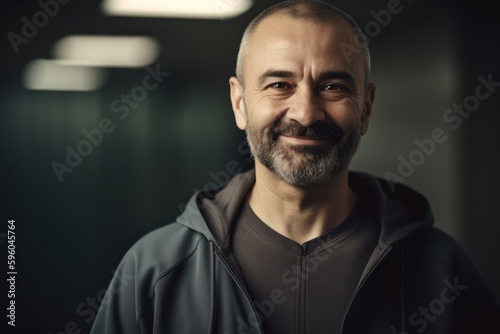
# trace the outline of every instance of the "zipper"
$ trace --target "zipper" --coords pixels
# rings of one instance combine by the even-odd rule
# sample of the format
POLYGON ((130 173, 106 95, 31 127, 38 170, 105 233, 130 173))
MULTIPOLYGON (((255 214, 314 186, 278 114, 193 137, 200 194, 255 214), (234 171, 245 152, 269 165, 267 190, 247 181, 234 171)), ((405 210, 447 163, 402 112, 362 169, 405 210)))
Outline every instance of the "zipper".
POLYGON ((214 242, 211 240, 209 241, 210 245, 210 254, 211 252, 210 261, 210 301, 211 299, 210 306, 210 317, 208 330, 208 334, 212 334, 214 329, 215 317, 215 288, 216 284, 215 275, 215 249, 214 242))
POLYGON ((306 298, 305 293, 306 287, 306 283, 309 274, 307 270, 306 252, 302 248, 302 254, 300 260, 300 265, 298 268, 297 278, 300 279, 300 291, 298 291, 299 299, 299 304, 297 308, 298 314, 296 314, 297 320, 299 322, 295 331, 298 334, 305 333, 305 328, 306 324, 305 317, 305 306, 304 306, 306 298))
POLYGON ((375 269, 376 268, 377 268, 382 261, 393 249, 392 245, 384 251, 377 261, 372 267, 370 270, 361 281, 358 285, 349 302, 343 319, 340 333, 343 334, 344 328, 345 320, 352 304, 358 293, 363 286, 366 281, 371 275, 375 269))
MULTIPOLYGON (((257 318, 259 313, 257 311, 246 288, 234 271, 232 269, 227 261, 226 257, 225 256, 222 252, 218 246, 215 252, 216 256, 219 258, 227 271, 228 271, 230 275, 236 283, 247 299, 247 302, 250 304, 253 311, 257 318)), ((264 332, 261 324, 259 320, 258 327, 258 332, 259 334, 263 334, 264 332)), ((243 320, 247 321, 247 319, 243 320)))

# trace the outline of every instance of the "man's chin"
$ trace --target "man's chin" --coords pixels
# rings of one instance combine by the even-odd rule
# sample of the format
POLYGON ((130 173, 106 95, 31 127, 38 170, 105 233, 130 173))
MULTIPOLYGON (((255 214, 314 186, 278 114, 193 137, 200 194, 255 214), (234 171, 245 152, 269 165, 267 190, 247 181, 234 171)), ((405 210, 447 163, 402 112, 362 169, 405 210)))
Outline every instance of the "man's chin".
POLYGON ((311 188, 323 185, 328 183, 335 175, 313 175, 309 174, 305 175, 303 173, 283 174, 275 173, 280 179, 286 183, 296 187, 303 188, 311 188))
POLYGON ((301 187, 312 187, 327 183, 330 180, 337 174, 334 171, 330 169, 334 162, 328 163, 314 158, 295 155, 293 158, 275 157, 269 166, 265 166, 279 178, 289 184, 301 187))

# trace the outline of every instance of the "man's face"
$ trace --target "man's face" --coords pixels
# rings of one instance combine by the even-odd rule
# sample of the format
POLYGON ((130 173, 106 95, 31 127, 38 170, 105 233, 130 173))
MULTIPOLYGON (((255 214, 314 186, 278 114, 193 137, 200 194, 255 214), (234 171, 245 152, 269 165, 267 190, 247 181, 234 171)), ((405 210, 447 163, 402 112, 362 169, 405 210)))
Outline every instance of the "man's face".
POLYGON ((236 78, 231 78, 231 96, 238 126, 246 131, 249 144, 257 163, 261 164, 290 184, 306 187, 323 184, 347 168, 358 147, 361 135, 367 131, 374 93, 373 84, 365 90, 363 54, 353 55, 348 59, 344 56, 341 46, 342 41, 354 46, 355 35, 352 28, 343 20, 333 23, 320 24, 290 18, 279 13, 263 20, 257 28, 249 43, 243 69, 245 85, 243 90, 236 78))

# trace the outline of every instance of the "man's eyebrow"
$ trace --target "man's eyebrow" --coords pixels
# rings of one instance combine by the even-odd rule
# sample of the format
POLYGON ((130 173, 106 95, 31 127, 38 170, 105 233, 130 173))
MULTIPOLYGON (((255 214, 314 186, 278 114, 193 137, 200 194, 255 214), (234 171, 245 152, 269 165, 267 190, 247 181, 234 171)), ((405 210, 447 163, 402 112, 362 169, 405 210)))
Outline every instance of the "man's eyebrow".
POLYGON ((319 81, 322 81, 334 79, 341 79, 345 81, 350 84, 354 85, 355 84, 355 80, 353 76, 349 73, 345 71, 327 71, 322 73, 321 73, 319 77, 319 81))
POLYGON ((258 84, 261 85, 269 78, 294 78, 295 76, 294 72, 283 70, 278 70, 271 69, 267 70, 262 74, 258 77, 258 84))
MULTIPOLYGON (((321 73, 319 77, 319 81, 322 81, 336 79, 341 79, 345 81, 350 84, 355 84, 355 80, 353 76, 349 72, 343 71, 337 71, 334 70, 330 71, 326 71, 321 73)), ((293 78, 296 76, 294 72, 285 70, 279 70, 269 69, 259 76, 258 80, 258 84, 260 85, 264 84, 265 81, 270 78, 293 78)))

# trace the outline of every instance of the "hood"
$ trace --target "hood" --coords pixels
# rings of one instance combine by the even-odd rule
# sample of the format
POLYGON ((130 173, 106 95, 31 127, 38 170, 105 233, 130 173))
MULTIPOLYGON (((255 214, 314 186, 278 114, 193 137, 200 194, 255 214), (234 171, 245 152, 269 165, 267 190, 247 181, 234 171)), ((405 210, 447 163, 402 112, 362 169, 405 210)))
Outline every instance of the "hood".
MULTIPOLYGON (((431 226, 434 220, 430 206, 425 197, 411 188, 401 184, 390 184, 386 181, 366 173, 349 171, 349 185, 362 199, 371 214, 381 225, 381 232, 380 241, 387 245, 391 245, 404 239, 422 229, 431 226)), ((214 240, 222 249, 228 249, 230 243, 231 229, 240 207, 248 191, 255 181, 255 170, 253 169, 244 173, 238 174, 225 186, 213 191, 199 191, 192 196, 188 203, 184 212, 176 220, 189 228, 205 235, 208 240, 214 240)))
MULTIPOLYGON (((375 249, 367 264, 359 282, 357 291, 376 266, 398 242, 399 253, 399 303, 401 327, 404 331, 406 324, 406 314, 404 293, 405 287, 404 260, 404 240, 419 231, 429 227, 433 224, 434 220, 430 206, 425 197, 410 188, 400 184, 390 184, 384 180, 365 173, 349 171, 349 185, 356 193, 363 206, 380 226, 379 246, 375 249)), ((215 259, 215 246, 225 255, 237 276, 243 277, 230 251, 232 229, 234 220, 237 216, 242 203, 251 187, 255 182, 255 169, 236 175, 226 186, 214 191, 198 192, 193 195, 182 215, 178 217, 178 222, 195 231, 202 234, 209 240, 212 254, 211 265, 211 306, 215 305, 215 283, 216 279, 214 267, 215 259)), ((215 312, 211 312, 209 330, 212 334, 215 312)))
POLYGON ((430 205, 426 198, 421 194, 414 190, 402 184, 392 184, 384 180, 365 173, 351 171, 349 174, 349 184, 356 193, 363 198, 366 206, 381 225, 381 240, 386 244, 390 245, 400 241, 420 230, 429 227, 433 225, 434 219, 430 205))

